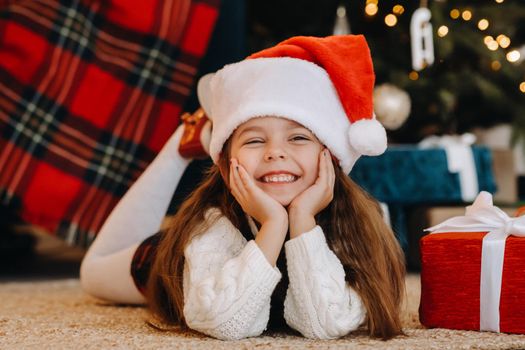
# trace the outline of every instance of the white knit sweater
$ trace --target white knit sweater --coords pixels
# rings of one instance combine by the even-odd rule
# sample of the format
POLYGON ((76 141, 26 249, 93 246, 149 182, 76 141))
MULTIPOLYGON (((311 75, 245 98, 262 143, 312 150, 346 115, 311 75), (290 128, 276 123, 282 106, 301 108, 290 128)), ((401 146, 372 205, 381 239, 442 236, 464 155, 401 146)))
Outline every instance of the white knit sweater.
MULTIPOLYGON (((253 239, 247 242, 239 230, 216 210, 208 212, 208 219, 217 218, 217 220, 208 230, 193 239, 185 250, 184 289, 185 304, 184 313, 188 327, 220 339, 231 340, 260 335, 266 328, 269 318, 271 295, 281 277, 281 273, 277 268, 270 265, 253 239)), ((347 285, 343 268, 339 260, 327 245, 322 229, 318 227, 284 243, 290 281, 285 301, 284 317, 290 326, 309 338, 330 339, 340 337, 357 328, 365 319, 365 310, 360 298, 354 290, 347 285)))
MULTIPOLYGON (((253 239, 247 242, 239 230, 216 210, 207 212, 207 219, 219 218, 205 233, 195 237, 186 248, 183 284, 185 304, 184 313, 189 327, 219 339, 238 339, 261 334, 266 328, 269 318, 271 296, 281 276, 281 272, 270 265, 253 239)), ((112 212, 84 258, 81 269, 81 282, 84 289, 94 296, 121 303, 142 303, 144 299, 133 282, 130 272, 131 261, 138 244, 158 230, 176 186, 189 161, 180 157, 178 147, 183 130, 181 126, 170 139, 157 157, 130 189, 112 212)), ((344 270, 339 260, 327 245, 322 229, 319 226, 285 243, 289 285, 284 305, 284 316, 289 325, 307 337, 324 339, 340 337, 357 328, 365 320, 365 310, 358 294, 346 284, 344 270)), ((255 237, 257 229, 250 219, 251 230, 255 237)))

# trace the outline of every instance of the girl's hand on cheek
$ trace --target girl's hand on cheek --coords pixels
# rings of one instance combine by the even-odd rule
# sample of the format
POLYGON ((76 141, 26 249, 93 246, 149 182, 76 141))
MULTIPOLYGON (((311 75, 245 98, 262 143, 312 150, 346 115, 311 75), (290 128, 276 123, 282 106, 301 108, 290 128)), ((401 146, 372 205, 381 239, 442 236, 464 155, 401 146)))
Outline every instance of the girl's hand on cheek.
POLYGON ((288 221, 288 214, 285 208, 278 202, 266 193, 256 185, 251 177, 235 158, 232 158, 230 164, 230 189, 233 195, 246 213, 258 221, 262 225, 270 221, 278 221, 282 222, 286 221, 286 226, 288 221))
POLYGON ((311 229, 315 226, 315 221, 314 216, 327 207, 333 198, 335 178, 335 173, 330 154, 328 150, 324 149, 319 156, 319 172, 318 177, 314 184, 298 195, 290 204, 288 210, 290 221, 290 231, 291 237, 297 236, 298 234, 303 233, 311 229))

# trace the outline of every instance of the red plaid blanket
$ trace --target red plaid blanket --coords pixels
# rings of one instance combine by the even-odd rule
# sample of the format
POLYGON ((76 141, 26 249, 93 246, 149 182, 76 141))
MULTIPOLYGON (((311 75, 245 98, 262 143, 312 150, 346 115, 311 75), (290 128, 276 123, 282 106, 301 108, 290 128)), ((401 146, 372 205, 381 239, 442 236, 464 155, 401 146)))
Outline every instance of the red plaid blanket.
POLYGON ((119 0, 62 0, 0 1, 0 202, 17 210, 25 221, 44 227, 72 244, 86 246, 92 241, 107 216, 119 199, 152 159, 178 124, 183 105, 192 89, 199 62, 205 51, 218 14, 218 0, 159 0, 141 1, 119 0))

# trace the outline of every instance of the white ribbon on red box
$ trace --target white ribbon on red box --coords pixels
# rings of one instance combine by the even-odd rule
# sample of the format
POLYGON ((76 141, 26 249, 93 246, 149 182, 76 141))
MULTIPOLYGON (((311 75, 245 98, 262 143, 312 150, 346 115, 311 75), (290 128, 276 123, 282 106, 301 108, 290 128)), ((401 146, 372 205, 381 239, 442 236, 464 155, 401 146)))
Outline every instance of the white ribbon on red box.
POLYGON ((484 236, 482 247, 480 290, 480 330, 500 332, 500 315, 499 311, 506 238, 510 235, 525 237, 525 216, 511 218, 499 208, 493 205, 491 193, 485 192, 480 192, 473 204, 467 207, 465 215, 451 218, 442 223, 427 229, 431 233, 462 232, 489 232, 484 236))

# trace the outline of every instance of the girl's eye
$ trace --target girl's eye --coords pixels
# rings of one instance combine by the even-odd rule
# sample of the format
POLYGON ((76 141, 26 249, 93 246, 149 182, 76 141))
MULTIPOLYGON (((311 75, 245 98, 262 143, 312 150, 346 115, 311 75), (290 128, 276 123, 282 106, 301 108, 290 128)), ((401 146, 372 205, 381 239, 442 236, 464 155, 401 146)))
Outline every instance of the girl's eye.
POLYGON ((291 141, 306 141, 310 139, 306 136, 302 135, 296 135, 291 138, 291 141))
POLYGON ((256 144, 265 142, 261 139, 250 139, 246 141, 243 143, 247 145, 251 144, 256 144))

